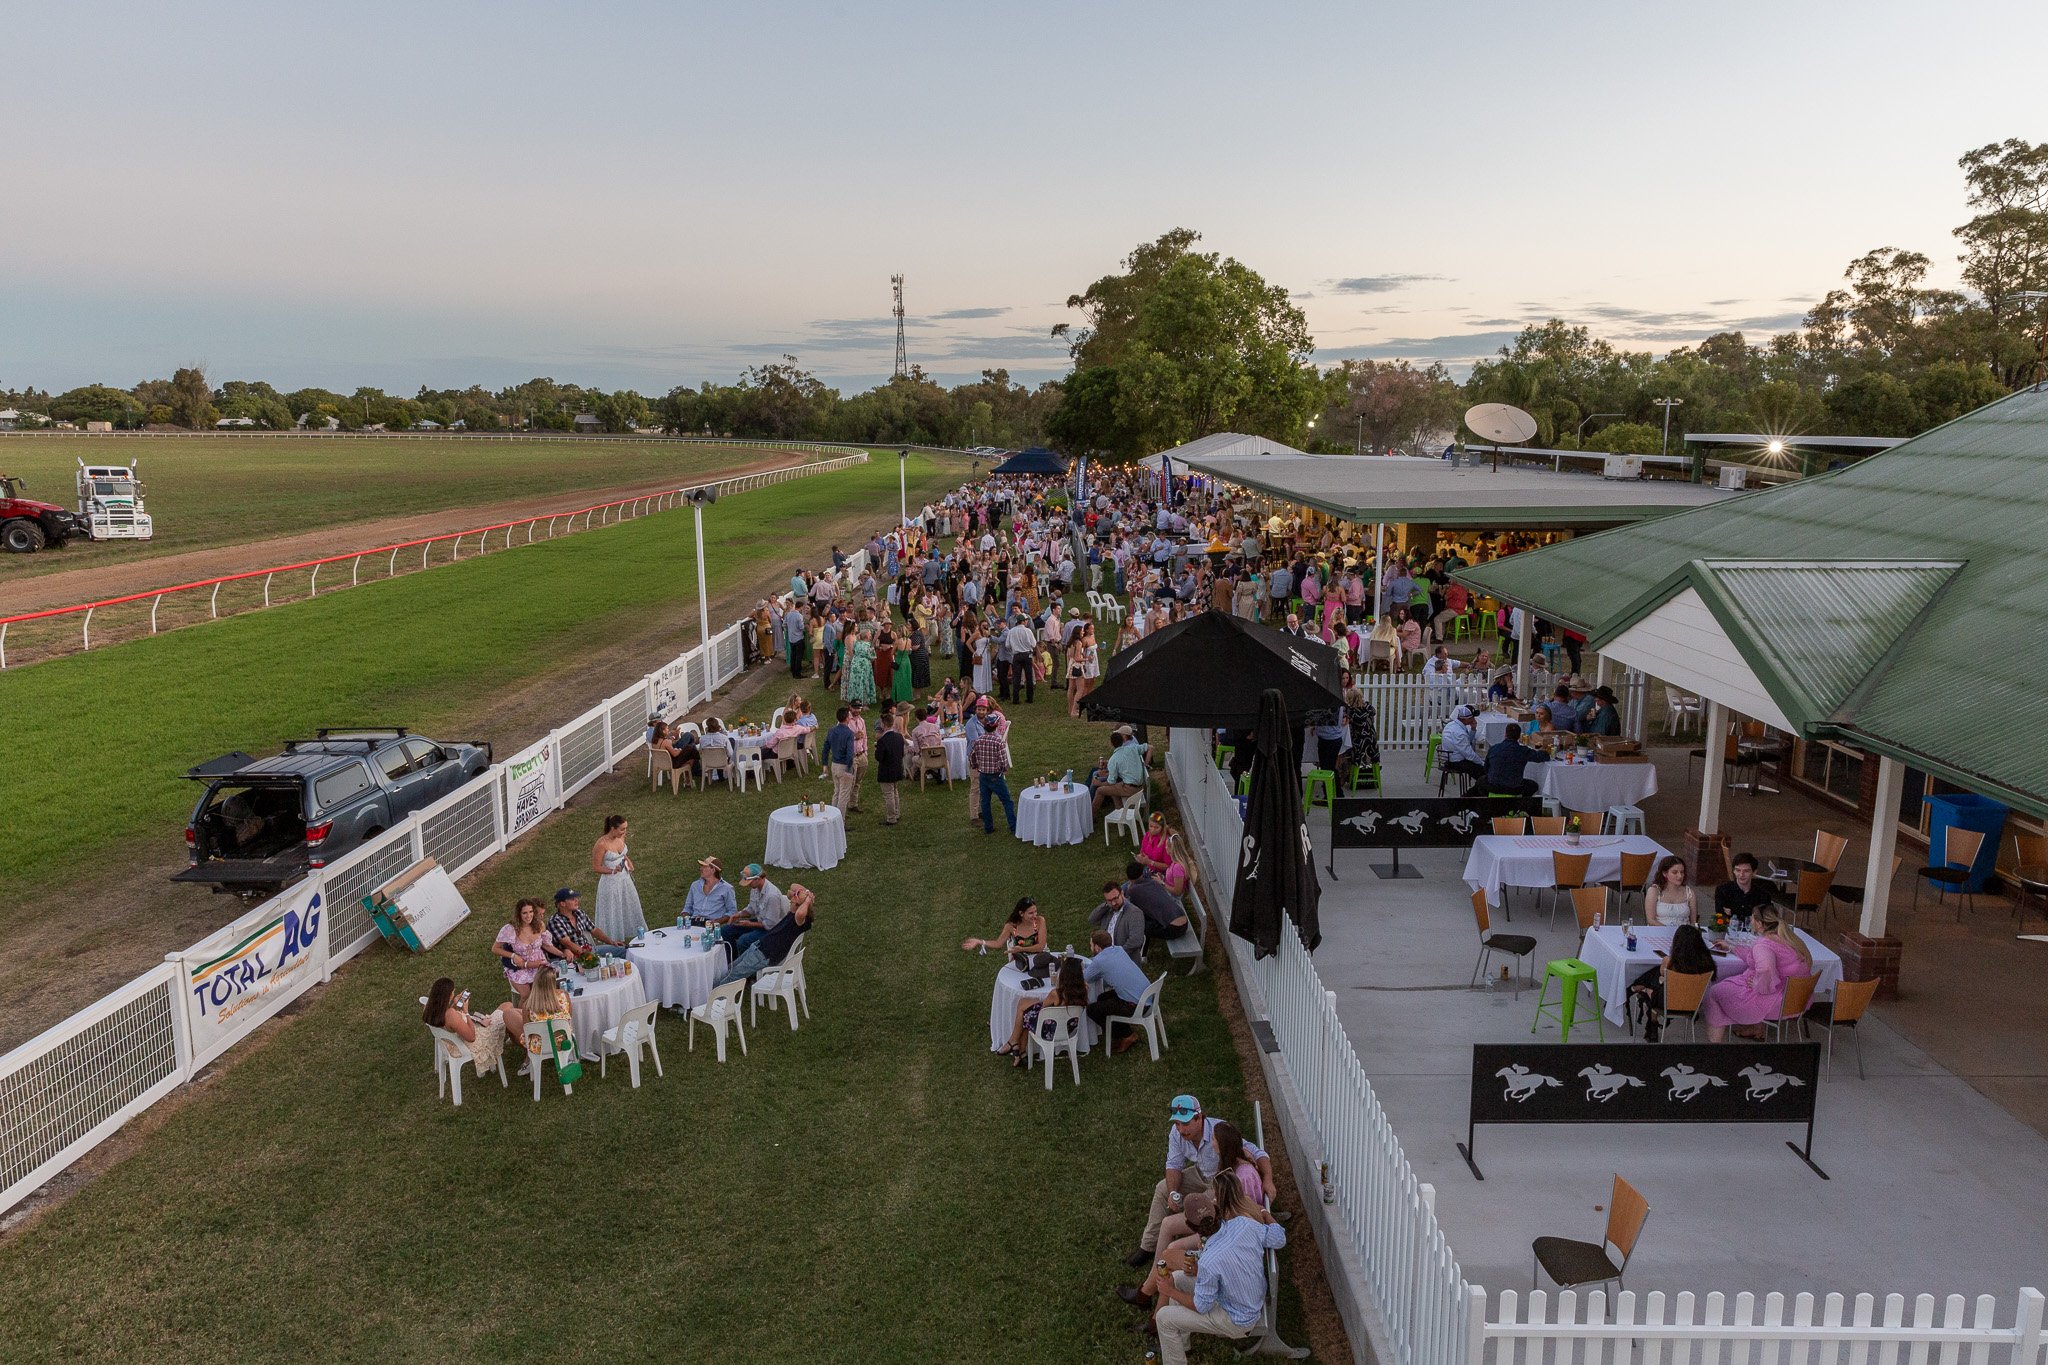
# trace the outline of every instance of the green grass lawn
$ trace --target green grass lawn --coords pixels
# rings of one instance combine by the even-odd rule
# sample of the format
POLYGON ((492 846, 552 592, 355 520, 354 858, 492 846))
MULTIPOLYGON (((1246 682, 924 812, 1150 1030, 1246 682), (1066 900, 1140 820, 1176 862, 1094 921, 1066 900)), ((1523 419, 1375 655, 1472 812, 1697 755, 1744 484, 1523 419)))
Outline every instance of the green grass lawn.
MULTIPOLYGON (((479 699, 500 695, 598 647, 635 624, 653 607, 696 595, 691 515, 676 511, 289 605, 0 673, 0 710, 8 736, 7 761, 0 765, 0 934, 50 912, 49 888, 143 839, 175 848, 197 792, 180 774, 194 764, 232 750, 273 753, 285 738, 334 723, 404 723, 430 735, 464 736, 479 699)), ((810 519, 871 507, 877 526, 894 520, 897 492, 893 460, 798 480, 721 501, 704 519, 713 593, 787 576, 786 540, 810 519)), ((913 500, 939 493, 959 476, 949 462, 913 454, 908 472, 913 500)), ((630 683, 630 676, 591 676, 585 707, 630 683)), ((694 628, 674 641, 678 653, 696 643, 694 628)))
POLYGON ((61 552, 0 557, 0 579, 270 538, 336 525, 561 492, 564 506, 574 505, 576 491, 675 479, 680 483, 704 472, 770 458, 774 452, 720 445, 439 437, 433 439, 206 437, 163 439, 10 436, 0 441, 0 471, 23 478, 28 495, 69 508, 75 506, 76 463, 139 461, 147 508, 155 523, 149 542, 74 543, 61 552))
MULTIPOLYGON (((469 1079, 462 1109, 437 1100, 415 998, 445 972, 490 1002, 503 997, 485 948, 514 897, 589 883, 589 846, 607 812, 626 813, 650 922, 675 914, 699 856, 717 852, 731 870, 761 856, 768 810, 827 787, 815 778, 759 793, 648 793, 637 758, 471 882, 471 919, 420 961, 379 944, 175 1113, 128 1158, 0 1249, 10 1314, 0 1359, 132 1359, 177 1341, 180 1354, 204 1359, 934 1361, 1137 1361, 1132 1312, 1113 1298, 1161 1161, 1169 1097, 1186 1090, 1250 1128, 1242 1076, 1208 975, 1172 978, 1163 998, 1173 1046, 1155 1066, 1143 1051, 1085 1058, 1079 1090, 1061 1070, 1053 1093, 988 1053, 987 1014, 996 960, 960 952, 962 937, 992 932, 1021 893, 1047 908, 1054 943, 1081 942, 1099 881, 1120 869, 1128 843, 1043 850, 968 828, 963 788, 906 789, 902 825, 883 829, 871 783, 851 824, 849 858, 831 872, 778 872, 820 894, 807 962, 813 1017, 797 1034, 764 1012, 747 1054, 717 1065, 701 1030, 694 1055, 672 1014, 659 1027, 666 1076, 630 1090, 624 1066, 535 1105, 525 1082, 469 1079)), ((1013 709, 1019 774, 1079 767, 1101 747, 1103 729, 1067 719, 1061 693, 1013 709)), ((1300 1335, 1290 1289, 1282 1324, 1300 1335)), ((1230 1359, 1212 1338, 1197 1357, 1230 1359)))

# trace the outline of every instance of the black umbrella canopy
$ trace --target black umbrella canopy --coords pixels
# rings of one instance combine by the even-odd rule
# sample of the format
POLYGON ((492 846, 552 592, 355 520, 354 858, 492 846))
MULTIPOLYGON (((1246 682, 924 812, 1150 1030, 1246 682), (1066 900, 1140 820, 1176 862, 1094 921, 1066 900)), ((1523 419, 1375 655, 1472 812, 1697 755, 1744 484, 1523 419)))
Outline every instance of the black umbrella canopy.
POLYGON ((1320 943, 1319 916, 1320 888, 1301 802, 1299 765, 1287 708, 1278 690, 1267 690, 1261 699, 1248 805, 1231 908, 1229 932, 1253 944, 1257 958, 1278 952, 1283 914, 1293 919, 1303 946, 1312 952, 1320 943))
POLYGON ((1262 694, 1277 689, 1288 714, 1300 724, 1331 715, 1341 706, 1342 656, 1329 646, 1212 610, 1172 625, 1117 653, 1108 663, 1102 683, 1082 703, 1091 719, 1171 726, 1251 728, 1259 724, 1262 694))
POLYGON ((1014 454, 991 471, 994 475, 1064 475, 1067 471, 1066 461, 1053 451, 1042 447, 1033 447, 1014 454))

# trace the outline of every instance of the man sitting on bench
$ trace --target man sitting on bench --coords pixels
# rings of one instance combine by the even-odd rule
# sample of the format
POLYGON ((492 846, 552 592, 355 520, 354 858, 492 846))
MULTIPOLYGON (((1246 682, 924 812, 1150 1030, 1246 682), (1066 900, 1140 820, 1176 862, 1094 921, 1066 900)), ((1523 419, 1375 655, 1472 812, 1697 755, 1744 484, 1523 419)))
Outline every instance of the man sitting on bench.
POLYGON ((1126 880, 1122 888, 1124 898, 1143 912, 1146 939, 1175 940, 1190 927, 1187 912, 1161 879, 1141 862, 1133 860, 1126 864, 1126 880))

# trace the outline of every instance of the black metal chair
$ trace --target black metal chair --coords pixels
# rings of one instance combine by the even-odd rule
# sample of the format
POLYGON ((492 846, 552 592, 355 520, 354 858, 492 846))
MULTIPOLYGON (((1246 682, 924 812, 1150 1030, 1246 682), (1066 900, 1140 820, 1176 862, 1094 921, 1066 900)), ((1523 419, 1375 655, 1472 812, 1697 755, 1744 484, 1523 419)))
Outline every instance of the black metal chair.
MULTIPOLYGON (((1500 952, 1518 960, 1529 959, 1537 945, 1536 937, 1516 934, 1490 934, 1490 913, 1484 888, 1471 892, 1473 906, 1482 950, 1473 972, 1471 985, 1476 987, 1481 975, 1488 967, 1492 953, 1500 952)), ((1514 981, 1514 999, 1519 1000, 1520 979, 1514 981)))
POLYGON ((1949 826, 1943 831, 1943 858, 1941 863, 1922 867, 1917 870, 1913 908, 1916 912, 1920 883, 1925 882, 1936 887, 1938 905, 1950 891, 1958 894, 1957 920, 1961 921, 1966 907, 1974 912, 1974 896, 1967 885, 1973 874, 1973 866, 1982 848, 1985 834, 1949 826))

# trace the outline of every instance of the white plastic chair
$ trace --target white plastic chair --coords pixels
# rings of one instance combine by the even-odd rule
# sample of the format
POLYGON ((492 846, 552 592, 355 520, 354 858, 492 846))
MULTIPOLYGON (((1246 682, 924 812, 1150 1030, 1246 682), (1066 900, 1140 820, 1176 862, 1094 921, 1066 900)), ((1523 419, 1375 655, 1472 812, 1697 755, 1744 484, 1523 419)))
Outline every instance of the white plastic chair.
POLYGON ((1106 813, 1103 822, 1103 835, 1106 846, 1110 843, 1110 832, 1112 825, 1126 828, 1134 845, 1141 841, 1141 822, 1145 799, 1144 791, 1140 789, 1127 798, 1116 808, 1106 813))
POLYGON ((1159 1061, 1161 1046, 1170 1048, 1159 1004, 1167 974, 1163 973, 1152 981, 1137 1003, 1132 1014, 1106 1017, 1104 1021, 1104 1056, 1113 1055, 1113 1049, 1108 1046, 1114 1024, 1124 1024, 1143 1029, 1146 1034, 1153 1062, 1159 1061))
POLYGON ((765 996, 772 1012, 780 1003, 786 1005, 791 1031, 798 1029, 797 1011, 800 1000, 805 1019, 809 1018, 804 962, 806 947, 801 941, 780 964, 764 968, 754 977, 749 994, 749 1024, 758 1024, 758 1007, 765 996))
POLYGON ((732 787, 735 792, 745 790, 747 779, 751 776, 757 791, 765 789, 766 766, 760 749, 756 748, 734 758, 732 769, 732 787))
POLYGON ((1681 693, 1674 689, 1667 692, 1667 732, 1675 735, 1686 729, 1697 728, 1703 724, 1703 704, 1700 698, 1681 693))
MULTIPOLYGON (((546 1030, 551 1024, 566 1039, 562 1052, 572 1057, 576 1055, 576 1044, 572 1025, 569 1020, 559 1018, 546 1021, 528 1021, 522 1031, 522 1039, 528 1058, 533 1087, 533 1098, 536 1103, 541 1099, 544 1066, 554 1061, 554 1054, 550 1046, 546 1030)), ((565 1082, 562 1086, 564 1095, 573 1094, 573 1086, 565 1082)))
MULTIPOLYGON (((474 1057, 469 1044, 451 1031, 430 1025, 429 1029, 434 1041, 434 1061, 437 1083, 437 1098, 451 1090, 454 1105, 459 1108, 462 1103, 462 1070, 474 1057)), ((496 1068, 502 1084, 509 1089, 509 1080, 501 1053, 496 1068)))
POLYGON ((730 787, 736 779, 733 769, 734 761, 730 750, 716 746, 700 749, 701 779, 704 790, 708 792, 710 783, 714 775, 723 776, 730 787))
POLYGON ((656 1017, 660 1006, 660 1000, 652 1000, 627 1011, 618 1024, 600 1034, 599 1060, 601 1077, 606 1076, 606 1064, 610 1054, 625 1054, 628 1059, 632 1088, 639 1088, 641 1077, 640 1053, 643 1047, 651 1054, 658 1077, 664 1077, 655 1036, 656 1017))
POLYGON ((1059 1051, 1065 1050, 1069 1058, 1074 1083, 1078 1087, 1081 1081, 1078 1061, 1085 1009, 1079 1006, 1042 1006, 1036 1020, 1027 1036, 1034 1066, 1039 1054, 1043 1053, 1045 1064, 1045 1088, 1052 1090, 1054 1066, 1059 1051), (1043 1033, 1050 1028, 1053 1038, 1047 1039, 1043 1033))
POLYGON ((1103 595, 1092 588, 1085 593, 1085 598, 1090 608, 1093 619, 1100 621, 1104 615, 1103 595))
POLYGON ((777 741, 770 747, 763 747, 762 760, 767 770, 776 776, 779 784, 784 780, 785 772, 793 770, 800 771, 799 760, 800 751, 796 737, 792 736, 777 741))
POLYGON ((772 731, 781 727, 787 708, 778 706, 772 712, 767 723, 767 728, 772 731))
POLYGON ((737 1030, 742 1053, 747 1051, 744 1026, 739 1005, 741 993, 746 990, 747 982, 742 978, 715 989, 704 1004, 694 1007, 688 1013, 688 1050, 694 1051, 694 1028, 700 1021, 714 1030, 718 1062, 726 1061, 726 1031, 730 1027, 737 1030))

